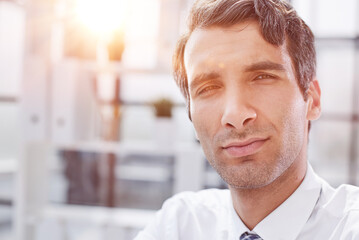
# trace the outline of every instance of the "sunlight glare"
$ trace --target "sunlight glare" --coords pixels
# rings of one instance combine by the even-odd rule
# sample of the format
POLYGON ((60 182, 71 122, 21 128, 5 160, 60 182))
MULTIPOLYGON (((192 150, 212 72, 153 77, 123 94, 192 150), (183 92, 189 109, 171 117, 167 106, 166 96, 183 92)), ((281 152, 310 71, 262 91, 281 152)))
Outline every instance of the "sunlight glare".
POLYGON ((86 27, 99 34, 107 34, 115 30, 123 28, 126 13, 125 9, 126 7, 125 0, 77 0, 76 9, 76 13, 79 19, 86 27))

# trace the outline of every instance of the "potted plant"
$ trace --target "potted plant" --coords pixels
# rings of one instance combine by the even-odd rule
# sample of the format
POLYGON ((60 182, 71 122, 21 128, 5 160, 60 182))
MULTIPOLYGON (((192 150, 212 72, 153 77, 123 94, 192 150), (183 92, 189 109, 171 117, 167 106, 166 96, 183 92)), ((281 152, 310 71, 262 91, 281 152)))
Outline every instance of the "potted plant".
POLYGON ((154 101, 153 100, 152 106, 153 106, 156 118, 155 120, 154 135, 155 141, 158 146, 168 146, 172 144, 175 136, 173 136, 175 131, 174 125, 172 119, 172 110, 174 105, 173 101, 167 98, 160 98, 154 101))
POLYGON ((165 98, 161 98, 153 102, 154 110, 155 108, 155 113, 156 117, 160 117, 171 118, 172 116, 172 109, 174 104, 173 103, 170 99, 165 98))

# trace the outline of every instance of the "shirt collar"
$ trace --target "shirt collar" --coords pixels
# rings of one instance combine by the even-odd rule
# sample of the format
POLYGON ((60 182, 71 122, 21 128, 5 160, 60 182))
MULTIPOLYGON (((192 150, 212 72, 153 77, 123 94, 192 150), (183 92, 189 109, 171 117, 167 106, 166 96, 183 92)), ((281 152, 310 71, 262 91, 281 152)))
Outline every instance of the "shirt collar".
MULTIPOLYGON (((299 234, 301 230, 309 218, 315 206, 320 194, 321 188, 321 184, 309 163, 308 164, 306 175, 302 183, 290 197, 271 213, 259 223, 257 225, 251 232, 257 233, 262 239, 269 240, 294 240, 299 234)), ((238 239, 243 232, 249 231, 248 229, 237 215, 233 207, 233 203, 232 202, 231 217, 233 220, 233 234, 238 237, 229 239, 238 239)))
POLYGON ((250 232, 250 231, 247 227, 242 221, 237 214, 234 208, 233 203, 231 198, 230 197, 231 204, 229 205, 230 207, 230 225, 229 223, 230 228, 229 235, 230 235, 228 239, 239 239, 239 236, 243 233, 247 231, 250 232))
POLYGON ((296 239, 305 224, 309 218, 315 206, 320 194, 321 188, 321 184, 318 180, 310 164, 308 162, 307 173, 302 183, 292 195, 276 209, 260 222, 253 230, 265 240, 278 240, 282 239, 289 240, 296 239))

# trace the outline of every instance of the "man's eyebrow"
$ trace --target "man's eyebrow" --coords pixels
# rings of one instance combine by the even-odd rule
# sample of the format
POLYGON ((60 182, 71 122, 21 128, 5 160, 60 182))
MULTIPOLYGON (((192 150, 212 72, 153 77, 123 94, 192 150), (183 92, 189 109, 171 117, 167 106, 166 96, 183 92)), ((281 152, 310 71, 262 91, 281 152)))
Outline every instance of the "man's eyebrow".
MULTIPOLYGON (((253 72, 261 70, 270 70, 285 71, 285 67, 281 64, 270 61, 260 61, 262 62, 257 62, 249 65, 244 68, 245 73, 246 72, 253 72)), ((210 72, 208 73, 204 73, 196 75, 193 79, 190 84, 190 90, 195 88, 203 82, 207 80, 220 78, 220 74, 216 72, 210 72)))
POLYGON ((219 78, 220 75, 218 73, 214 72, 209 72, 211 73, 203 73, 195 76, 193 80, 191 81, 190 86, 190 90, 193 89, 194 89, 203 82, 207 80, 219 78))
POLYGON ((263 62, 259 62, 246 66, 244 70, 246 72, 252 72, 262 70, 270 70, 285 71, 285 67, 281 64, 276 63, 269 61, 261 61, 263 62))

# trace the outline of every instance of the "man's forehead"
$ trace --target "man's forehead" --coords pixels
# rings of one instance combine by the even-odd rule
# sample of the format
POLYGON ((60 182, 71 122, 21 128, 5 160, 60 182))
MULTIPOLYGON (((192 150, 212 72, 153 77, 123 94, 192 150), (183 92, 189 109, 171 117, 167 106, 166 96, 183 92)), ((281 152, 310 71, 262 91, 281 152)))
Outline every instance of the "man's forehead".
POLYGON ((184 53, 184 61, 186 69, 196 67, 200 65, 210 66, 214 64, 220 64, 217 60, 221 57, 216 54, 233 55, 237 55, 244 51, 251 55, 246 61, 248 63, 251 61, 263 61, 270 60, 266 54, 270 53, 270 59, 274 56, 281 60, 285 56, 289 57, 285 44, 282 46, 275 46, 265 41, 260 32, 259 24, 253 20, 249 22, 245 22, 228 27, 222 27, 216 26, 205 28, 201 28, 195 29, 189 38, 184 53))
POLYGON ((203 28, 197 28, 191 33, 187 42, 185 50, 185 54, 189 52, 194 48, 199 48, 204 47, 203 42, 207 42, 214 39, 223 40, 224 35, 237 35, 241 32, 246 31, 243 35, 247 35, 250 31, 259 33, 259 24, 255 21, 247 21, 245 22, 239 23, 229 26, 218 26, 216 25, 203 28))

